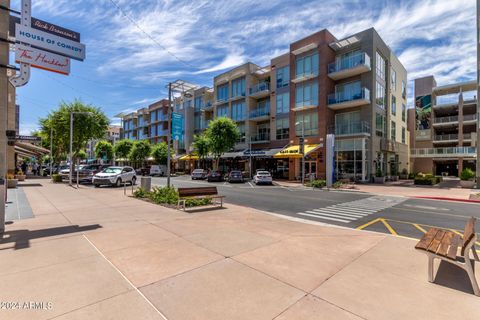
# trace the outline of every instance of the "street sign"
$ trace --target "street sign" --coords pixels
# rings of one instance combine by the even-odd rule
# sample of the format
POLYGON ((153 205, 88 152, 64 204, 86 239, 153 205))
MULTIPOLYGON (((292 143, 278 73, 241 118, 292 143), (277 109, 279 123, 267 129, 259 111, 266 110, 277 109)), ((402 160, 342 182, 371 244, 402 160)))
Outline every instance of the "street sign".
POLYGON ((33 136, 20 135, 16 135, 15 138, 16 141, 27 142, 41 142, 41 137, 33 136))
POLYGON ((173 140, 182 141, 183 141, 183 134, 184 126, 183 115, 178 113, 173 112, 172 115, 172 134, 173 140))
POLYGON ((20 44, 16 44, 15 59, 17 63, 25 63, 29 64, 33 67, 66 75, 70 74, 70 59, 66 57, 31 47, 24 46, 20 44))
MULTIPOLYGON (((77 42, 80 42, 80 33, 71 30, 66 28, 61 27, 57 25, 32 17, 31 20, 31 28, 39 30, 44 31, 50 34, 55 35, 67 39, 77 42)), ((15 33, 15 24, 21 24, 20 18, 15 16, 10 16, 9 27, 9 32, 12 37, 15 33)))
POLYGON ((17 42, 23 42, 37 48, 44 49, 77 60, 83 61, 85 58, 85 46, 84 44, 69 40, 43 31, 37 30, 18 24, 16 24, 15 36, 17 42))

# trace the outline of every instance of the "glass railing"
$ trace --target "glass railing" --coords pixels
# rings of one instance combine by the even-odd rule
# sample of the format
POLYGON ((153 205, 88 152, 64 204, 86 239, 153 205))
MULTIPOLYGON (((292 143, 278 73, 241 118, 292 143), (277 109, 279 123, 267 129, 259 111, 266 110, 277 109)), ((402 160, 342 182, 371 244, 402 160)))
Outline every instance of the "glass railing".
POLYGON ((258 92, 267 91, 270 89, 270 83, 268 82, 263 82, 259 83, 250 88, 249 89, 249 94, 252 95, 258 93, 258 92))
POLYGON ((364 121, 359 121, 361 122, 340 123, 336 123, 336 125, 329 128, 330 133, 333 133, 338 136, 345 135, 367 134, 370 133, 370 128, 369 123, 364 121))
POLYGON ((232 90, 232 96, 229 98, 234 99, 244 97, 246 96, 246 92, 245 91, 233 92, 232 90))
POLYGON ((270 139, 270 134, 269 134, 263 133, 265 134, 258 134, 254 136, 252 136, 252 142, 267 141, 271 140, 270 139))
POLYGON ((446 148, 425 148, 411 149, 411 157, 435 157, 456 156, 476 156, 476 147, 448 147, 446 148))
POLYGON ((471 133, 464 133, 463 135, 463 139, 466 140, 470 140, 472 139, 472 135, 474 134, 471 133))
POLYGON ((470 121, 475 120, 477 119, 477 115, 475 114, 471 114, 469 115, 464 115, 463 117, 463 121, 470 121))
POLYGON ((250 118, 255 118, 259 117, 268 116, 270 115, 270 108, 264 107, 260 108, 258 108, 250 111, 249 116, 250 114, 250 118))
POLYGON ((437 96, 436 99, 436 105, 453 104, 457 104, 459 101, 459 95, 457 94, 448 94, 450 95, 445 95, 437 96))
POLYGON ((435 117, 433 122, 436 123, 445 123, 454 122, 458 122, 458 116, 451 116, 447 117, 435 117))
POLYGON ((435 135, 434 140, 437 141, 443 141, 454 140, 458 140, 458 134, 445 134, 441 135, 435 135))
POLYGON ((356 67, 360 65, 364 65, 370 67, 370 57, 366 53, 360 52, 350 56, 345 56, 337 58, 335 62, 328 64, 328 73, 332 73, 341 71, 349 69, 356 67))
POLYGON ((365 88, 363 88, 358 92, 354 93, 350 92, 338 92, 331 94, 328 95, 328 104, 335 104, 352 101, 357 100, 365 99, 366 100, 370 100, 370 93, 369 89, 365 88))

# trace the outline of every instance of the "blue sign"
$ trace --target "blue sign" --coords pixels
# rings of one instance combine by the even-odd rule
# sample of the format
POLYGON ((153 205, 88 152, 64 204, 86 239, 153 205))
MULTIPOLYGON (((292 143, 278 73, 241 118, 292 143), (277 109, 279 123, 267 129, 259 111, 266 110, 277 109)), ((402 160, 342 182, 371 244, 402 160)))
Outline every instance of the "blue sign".
POLYGON ((173 112, 175 113, 172 113, 172 139, 175 140, 179 141, 183 141, 184 120, 182 114, 177 113, 173 112))

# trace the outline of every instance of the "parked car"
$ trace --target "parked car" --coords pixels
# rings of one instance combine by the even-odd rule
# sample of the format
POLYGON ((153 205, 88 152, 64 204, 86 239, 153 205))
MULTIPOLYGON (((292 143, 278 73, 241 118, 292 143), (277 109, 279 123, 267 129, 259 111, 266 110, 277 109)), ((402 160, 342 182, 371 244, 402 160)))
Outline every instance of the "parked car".
POLYGON ((207 181, 209 182, 213 182, 215 181, 219 182, 223 181, 223 176, 221 172, 219 171, 210 171, 207 177, 207 181))
MULTIPOLYGON (((91 165, 86 165, 81 168, 78 172, 79 179, 79 183, 92 183, 94 175, 100 172, 106 168, 110 166, 108 165, 94 164, 89 164, 91 165)), ((77 175, 76 172, 75 173, 72 177, 72 180, 76 182, 77 175)))
POLYGON ((194 180, 200 179, 201 180, 207 179, 208 173, 208 171, 203 169, 194 169, 191 174, 191 179, 194 180))
POLYGON ((111 166, 106 168, 93 176, 92 182, 95 187, 99 187, 99 186, 103 185, 118 186, 116 187, 122 186, 126 182, 132 184, 130 185, 135 185, 136 181, 136 175, 135 170, 131 167, 126 166, 122 167, 116 166, 111 166))
POLYGON ((138 168, 134 170, 137 175, 146 176, 150 174, 150 166, 145 166, 147 167, 138 168))
POLYGON ((228 176, 228 181, 229 183, 238 182, 243 183, 244 181, 244 179, 241 171, 239 171, 233 170, 235 171, 231 171, 228 176))
MULTIPOLYGON (((70 170, 70 166, 68 165, 64 166, 61 166, 61 167, 58 173, 61 175, 63 181, 64 180, 68 180, 69 178, 70 170)), ((73 181, 73 177, 76 176, 76 171, 78 170, 82 170, 85 165, 75 165, 74 170, 72 174, 72 179, 73 181)))
POLYGON ((253 182, 258 185, 259 184, 273 184, 273 180, 271 175, 270 172, 266 171, 257 171, 254 177, 253 178, 253 182))
POLYGON ((151 176, 164 176, 166 173, 166 166, 164 165, 153 165, 150 167, 149 174, 151 176))

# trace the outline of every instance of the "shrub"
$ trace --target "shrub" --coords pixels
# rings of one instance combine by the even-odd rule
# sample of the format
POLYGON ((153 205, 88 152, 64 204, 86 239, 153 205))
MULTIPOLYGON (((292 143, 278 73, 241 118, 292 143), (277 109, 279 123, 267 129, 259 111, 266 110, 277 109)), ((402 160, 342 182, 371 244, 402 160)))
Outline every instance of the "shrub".
POLYGON ((461 172, 460 179, 465 181, 472 180, 475 178, 475 172, 469 168, 466 168, 461 172))
POLYGON ((414 174, 416 173, 409 173, 408 175, 408 179, 414 179, 416 175, 414 174))
POLYGON ((14 179, 14 175, 12 174, 7 174, 7 180, 13 180, 14 179))
POLYGON ((208 205, 212 204, 212 199, 187 199, 185 203, 186 207, 191 207, 208 205))
POLYGON ((311 187, 316 188, 322 188, 326 186, 326 180, 315 180, 310 183, 310 185, 311 187))
POLYGON ((337 189, 343 186, 343 182, 339 181, 335 181, 337 182, 333 183, 332 187, 335 189, 337 189))
POLYGON ((61 183, 62 181, 62 176, 58 174, 52 174, 52 181, 55 183, 61 183))
POLYGON ((425 174, 427 175, 421 175, 423 176, 418 175, 415 177, 414 182, 415 185, 434 185, 439 183, 443 180, 442 179, 441 177, 437 177, 430 174, 425 174))
POLYGON ((138 188, 133 192, 133 196, 137 198, 144 198, 148 197, 149 193, 148 193, 142 188, 138 188))
POLYGON ((408 174, 408 170, 405 168, 403 168, 401 172, 402 175, 407 175, 408 174))
POLYGON ((376 177, 383 177, 384 176, 382 171, 379 167, 376 172, 376 177))
POLYGON ((178 193, 175 189, 174 187, 154 187, 150 193, 149 192, 149 197, 154 203, 161 204, 177 204, 179 198, 178 193))

